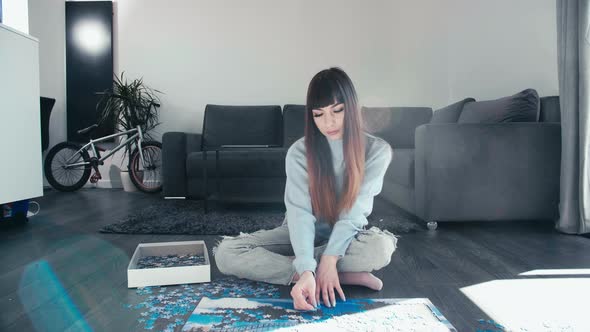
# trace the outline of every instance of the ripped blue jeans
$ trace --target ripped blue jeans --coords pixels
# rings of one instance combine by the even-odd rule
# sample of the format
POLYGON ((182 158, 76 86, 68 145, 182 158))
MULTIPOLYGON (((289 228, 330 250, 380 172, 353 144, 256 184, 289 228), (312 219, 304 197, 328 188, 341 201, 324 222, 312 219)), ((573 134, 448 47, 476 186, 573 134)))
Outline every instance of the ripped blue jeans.
MULTIPOLYGON (((292 263, 295 257, 290 241, 287 223, 283 222, 281 226, 268 230, 261 230, 251 233, 241 233, 236 237, 225 236, 212 251, 218 268, 221 273, 247 279, 281 285, 288 285, 292 283, 296 272, 292 263)), ((374 227, 367 230, 361 230, 352 241, 342 258, 337 261, 337 271, 342 272, 369 272, 383 268, 389 264, 393 253, 397 247, 397 237, 388 231, 374 227)), ((326 247, 327 240, 318 243, 316 240, 314 251, 315 260, 319 263, 322 254, 326 247)))

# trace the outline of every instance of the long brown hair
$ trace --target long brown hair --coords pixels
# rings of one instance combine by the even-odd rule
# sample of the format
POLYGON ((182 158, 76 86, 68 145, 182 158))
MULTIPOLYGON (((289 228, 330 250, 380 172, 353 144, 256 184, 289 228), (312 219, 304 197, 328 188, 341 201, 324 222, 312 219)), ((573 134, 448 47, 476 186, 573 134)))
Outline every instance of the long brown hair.
POLYGON ((350 209, 354 203, 359 192, 364 175, 365 157, 365 139, 362 129, 361 113, 358 106, 357 94, 350 78, 341 68, 333 67, 317 73, 312 79, 308 87, 307 96, 305 122, 305 142, 310 194, 313 212, 316 218, 327 222, 332 225, 336 223, 341 211, 350 209), (336 103, 344 103, 343 146, 343 153, 346 171, 341 194, 337 198, 335 177, 331 152, 327 139, 315 125, 312 110, 336 103))

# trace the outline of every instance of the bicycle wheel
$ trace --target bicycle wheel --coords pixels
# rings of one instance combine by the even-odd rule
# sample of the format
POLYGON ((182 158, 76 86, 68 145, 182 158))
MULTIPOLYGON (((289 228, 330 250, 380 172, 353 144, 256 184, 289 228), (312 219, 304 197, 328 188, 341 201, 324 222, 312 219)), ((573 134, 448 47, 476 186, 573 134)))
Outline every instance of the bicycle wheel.
POLYGON ((162 145, 160 142, 152 141, 142 142, 142 152, 144 160, 144 164, 140 161, 141 157, 137 148, 135 150, 132 154, 129 160, 129 170, 130 178, 133 183, 140 191, 148 193, 154 193, 162 190, 162 145))
POLYGON ((86 150, 78 151, 81 146, 67 142, 62 142, 53 147, 48 153, 45 159, 44 168, 45 175, 50 185, 54 188, 60 191, 74 191, 80 189, 89 179, 91 171, 91 165, 84 165, 69 167, 66 165, 90 161, 90 156, 86 150))

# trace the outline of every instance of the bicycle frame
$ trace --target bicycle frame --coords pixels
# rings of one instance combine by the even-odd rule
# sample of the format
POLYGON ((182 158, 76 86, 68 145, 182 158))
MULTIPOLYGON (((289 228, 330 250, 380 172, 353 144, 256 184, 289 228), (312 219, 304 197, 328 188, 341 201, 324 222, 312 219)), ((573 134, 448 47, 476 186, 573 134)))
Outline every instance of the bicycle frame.
MULTIPOLYGON (((145 166, 141 146, 143 139, 143 134, 140 126, 135 127, 137 128, 126 131, 102 137, 96 140, 90 139, 90 142, 85 145, 77 151, 78 153, 84 150, 89 150, 88 146, 93 153, 95 158, 98 158, 99 154, 96 148, 95 143, 101 142, 112 138, 134 133, 134 134, 123 142, 118 145, 112 150, 108 153, 97 160, 101 164, 108 158, 122 148, 127 145, 132 141, 138 138, 137 143, 138 149, 140 156, 142 166, 145 170, 145 166)), ((82 162, 70 164, 71 160, 77 155, 75 154, 66 161, 66 168, 71 168, 73 167, 90 165, 90 162, 82 162)))

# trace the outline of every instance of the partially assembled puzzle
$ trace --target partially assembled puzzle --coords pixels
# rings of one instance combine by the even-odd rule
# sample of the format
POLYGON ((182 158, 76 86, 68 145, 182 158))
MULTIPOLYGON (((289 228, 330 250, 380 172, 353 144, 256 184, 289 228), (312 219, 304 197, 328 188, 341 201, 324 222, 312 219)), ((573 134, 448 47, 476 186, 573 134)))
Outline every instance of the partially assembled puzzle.
POLYGON ((257 298, 221 298, 215 299, 203 297, 185 325, 182 331, 318 331, 428 331, 453 332, 457 331, 432 303, 427 298, 403 299, 350 299, 345 302, 338 302, 336 307, 328 308, 322 305, 314 311, 301 311, 293 309, 293 301, 289 299, 257 298))

